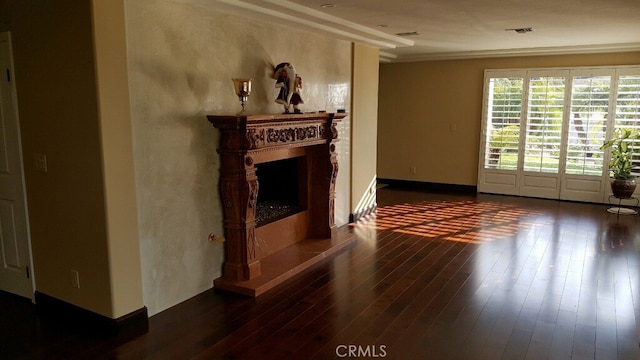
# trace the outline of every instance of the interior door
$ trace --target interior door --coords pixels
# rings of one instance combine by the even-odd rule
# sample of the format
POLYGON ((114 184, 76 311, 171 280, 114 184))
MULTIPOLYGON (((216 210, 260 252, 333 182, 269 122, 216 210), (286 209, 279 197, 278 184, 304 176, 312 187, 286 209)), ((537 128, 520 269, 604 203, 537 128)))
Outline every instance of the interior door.
POLYGON ((17 110, 17 101, 13 76, 13 72, 10 37, 9 32, 1 32, 0 38, 0 163, 0 289, 22 296, 33 299, 33 284, 30 268, 31 261, 27 214, 18 117, 17 110))

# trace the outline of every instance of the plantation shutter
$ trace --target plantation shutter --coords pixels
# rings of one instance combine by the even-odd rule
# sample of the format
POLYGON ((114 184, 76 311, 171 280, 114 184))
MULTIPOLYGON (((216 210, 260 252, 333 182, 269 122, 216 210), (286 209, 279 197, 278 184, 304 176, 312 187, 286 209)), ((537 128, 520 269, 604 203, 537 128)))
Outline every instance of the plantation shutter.
MULTIPOLYGON (((618 78, 618 87, 616 100, 615 121, 614 125, 616 129, 619 128, 631 129, 636 131, 640 131, 640 74, 633 74, 631 75, 620 75, 618 78)), ((640 158, 634 158, 632 163, 636 166, 632 174, 640 177, 640 158)), ((640 141, 636 140, 633 145, 636 149, 640 148, 640 141)))
POLYGON ((604 166, 603 157, 604 152, 598 148, 606 139, 606 124, 609 108, 611 76, 574 76, 572 80, 572 89, 570 111, 570 122, 568 132, 568 138, 566 162, 566 174, 585 175, 602 175, 604 166))
MULTIPOLYGON (((484 93, 478 167, 478 192, 593 202, 608 202, 610 193, 609 150, 600 151, 600 146, 613 136, 615 129, 628 129, 634 133, 640 132, 640 66, 622 66, 618 67, 601 67, 485 70, 484 93)), ((632 174, 640 177, 640 155, 632 159, 633 166, 632 174)), ((640 154, 640 138, 631 145, 640 154)), ((640 189, 634 196, 640 197, 640 189)))
POLYGON ((527 129, 525 145, 526 158, 524 164, 524 170, 529 172, 558 173, 563 116, 565 81, 565 77, 549 77, 532 77, 529 83, 529 93, 527 107, 527 129))
POLYGON ((516 170, 517 166, 519 150, 519 137, 521 121, 523 82, 523 78, 491 78, 489 82, 489 94, 487 110, 487 129, 486 134, 484 166, 487 169, 516 170))

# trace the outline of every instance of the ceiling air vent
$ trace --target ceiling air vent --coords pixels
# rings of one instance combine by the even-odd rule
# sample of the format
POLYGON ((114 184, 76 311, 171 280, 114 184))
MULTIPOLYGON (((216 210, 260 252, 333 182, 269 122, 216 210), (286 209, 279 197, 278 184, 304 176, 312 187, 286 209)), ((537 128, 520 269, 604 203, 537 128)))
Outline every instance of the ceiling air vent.
POLYGON ((505 29, 505 31, 513 31, 517 33, 522 34, 530 32, 531 32, 534 30, 530 27, 526 27, 528 28, 517 28, 505 29))
POLYGON ((419 35, 419 33, 415 31, 411 32, 405 32, 395 34, 398 36, 415 36, 419 35))

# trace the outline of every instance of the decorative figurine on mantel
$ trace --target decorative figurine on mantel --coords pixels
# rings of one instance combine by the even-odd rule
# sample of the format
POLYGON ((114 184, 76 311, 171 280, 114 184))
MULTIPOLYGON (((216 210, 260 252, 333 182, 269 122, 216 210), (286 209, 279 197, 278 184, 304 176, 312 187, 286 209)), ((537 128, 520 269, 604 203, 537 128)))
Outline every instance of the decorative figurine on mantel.
POLYGON ((302 87, 302 80, 296 73, 293 65, 287 62, 284 62, 277 65, 274 69, 273 77, 276 81, 275 87, 280 89, 278 96, 275 102, 283 105, 285 114, 290 113, 290 105, 293 105, 293 112, 297 114, 301 114, 301 110, 298 107, 298 105, 304 103, 300 95, 300 90, 302 87))

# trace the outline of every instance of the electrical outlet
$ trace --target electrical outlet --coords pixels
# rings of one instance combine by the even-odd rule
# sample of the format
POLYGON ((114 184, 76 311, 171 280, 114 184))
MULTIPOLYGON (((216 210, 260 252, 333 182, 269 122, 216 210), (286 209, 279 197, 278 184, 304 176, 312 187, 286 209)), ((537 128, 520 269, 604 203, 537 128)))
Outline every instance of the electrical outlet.
POLYGON ((208 240, 209 242, 213 242, 224 243, 225 242, 225 238, 223 237, 216 236, 214 233, 210 233, 208 236, 208 240))
POLYGON ((71 270, 71 284, 73 288, 80 288, 80 284, 79 273, 77 270, 71 270))
POLYGON ((410 173, 412 174, 416 174, 417 172, 416 166, 414 165, 410 167, 410 173))

